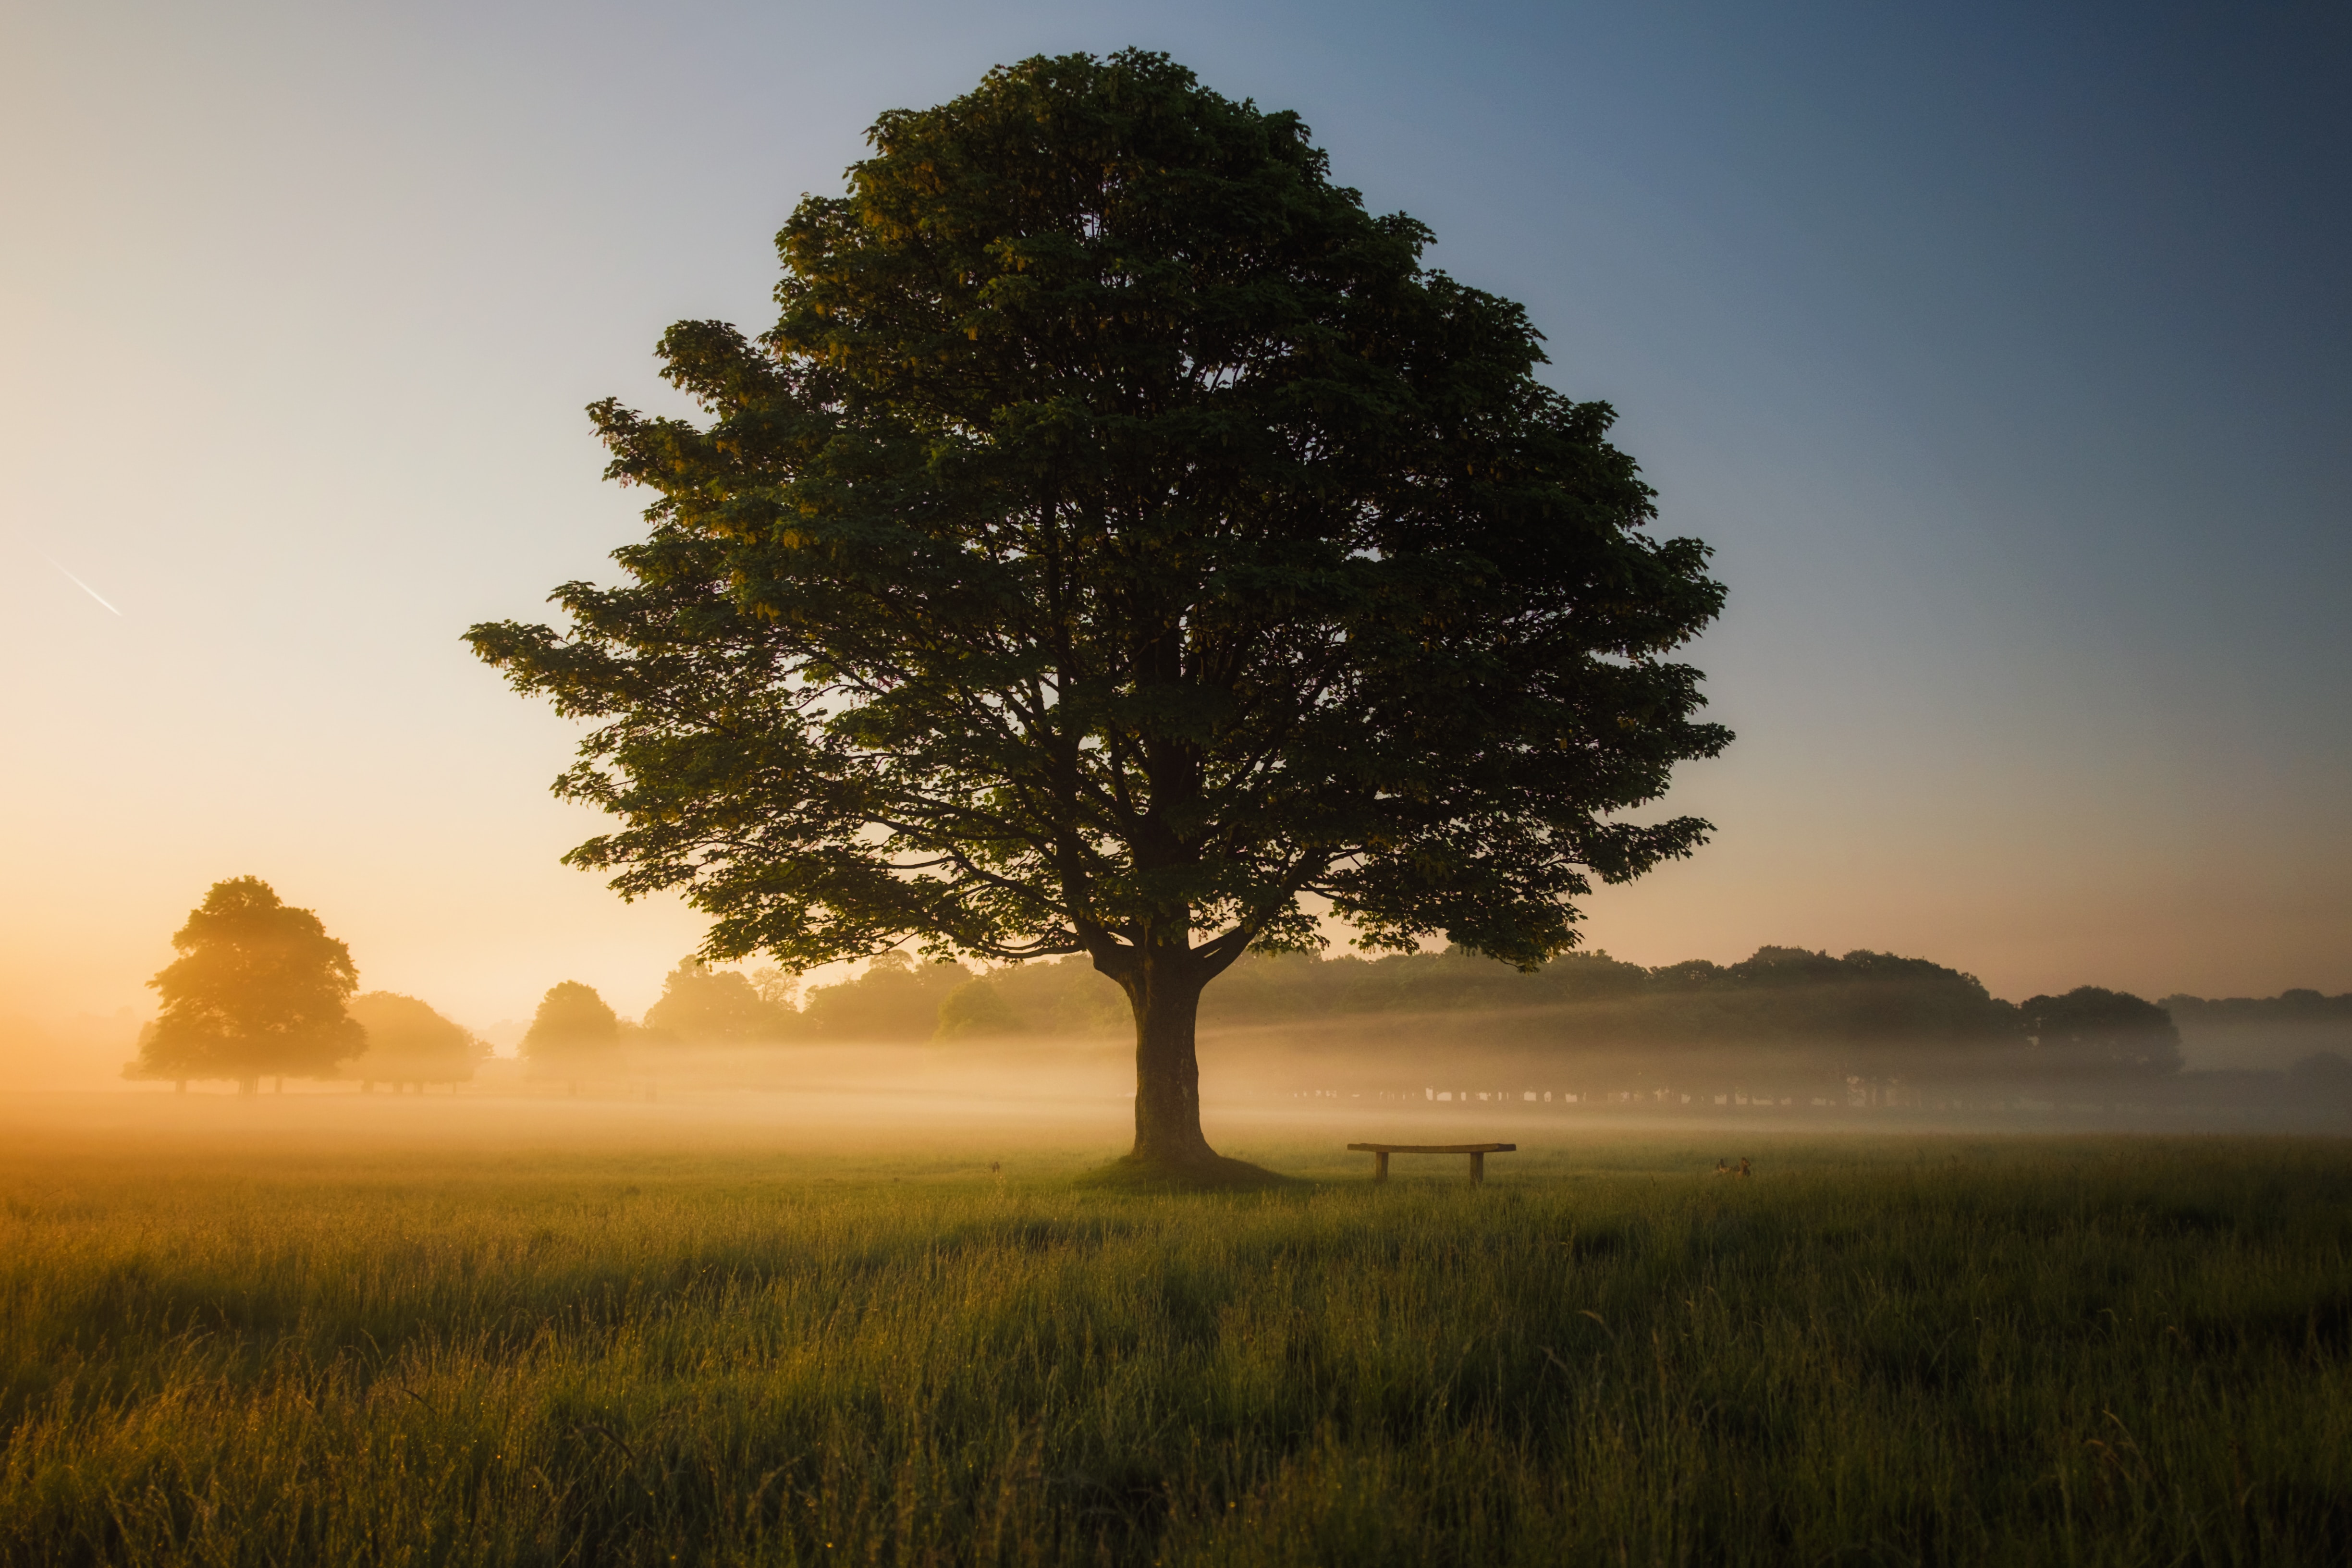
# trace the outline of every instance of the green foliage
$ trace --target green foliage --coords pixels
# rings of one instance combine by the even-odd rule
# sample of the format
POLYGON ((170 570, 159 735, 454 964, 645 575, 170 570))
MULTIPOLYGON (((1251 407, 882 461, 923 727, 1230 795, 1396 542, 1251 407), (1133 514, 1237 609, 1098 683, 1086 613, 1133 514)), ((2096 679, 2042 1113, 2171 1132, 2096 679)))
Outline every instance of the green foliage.
MULTIPOLYGON (((1696 1047, 1837 1047, 1979 1051, 2023 1048, 2028 1019, 2018 1006, 1990 996, 1977 977, 1927 961, 1860 950, 1843 955, 1769 945, 1732 965, 1695 960, 1648 970, 1600 953, 1568 953, 1528 971, 1465 949, 1368 959, 1351 954, 1244 953, 1203 997, 1200 1018, 1209 1027, 1239 1028, 1365 1016, 1490 1013, 1507 1016, 1510 1038, 1524 1048, 1569 1050, 1696 1047)), ((647 1024, 681 1038, 912 1040, 1108 1036, 1126 1027, 1129 1013, 1118 988, 1083 958, 1035 961, 977 974, 953 964, 920 964, 892 952, 855 980, 814 990, 803 1013, 761 999, 741 975, 711 972, 690 960, 675 973, 647 1024), (680 1027, 675 1001, 708 981, 741 1027, 732 1035, 680 1027)), ((2100 1074, 2169 1071, 2164 1012, 2137 998, 2087 991, 2074 994, 2109 998, 2076 1018, 2082 1038, 2046 1040, 2033 1055, 2004 1058, 2004 1071, 2100 1074)), ((2051 1017, 2052 998, 2033 1004, 2051 1017)))
POLYGON ((936 1037, 942 1040, 968 1037, 1004 1037, 1021 1032, 1024 1021, 999 984, 985 975, 962 984, 946 994, 939 1004, 936 1037))
MULTIPOLYGON (((2021 1046, 2024 1027, 2017 1007, 1991 996, 1976 977, 1923 960, 1859 950, 1839 957, 1793 948, 1764 947, 1749 959, 1727 966, 1698 960, 1648 970, 1600 953, 1568 953, 1528 971, 1465 949, 1367 959, 1351 954, 1246 953, 1202 997, 1200 1018, 1209 1027, 1241 1027, 1364 1016, 1486 1012, 1509 1014, 1513 1038, 1535 1046, 1656 1047, 1733 1045, 1989 1047, 2021 1046)), ((1081 959, 999 968, 949 995, 935 1021, 940 1039, 990 1034, 1059 1036, 1112 1033, 1125 1022, 1126 1009, 1116 987, 1081 959)), ((899 1025, 872 1037, 920 1038, 930 1033, 909 1004, 899 1025)))
MULTIPOLYGON (((1051 1166, 1010 1183, 954 1153, 891 1166, 784 1160, 759 1146, 628 1159, 509 1150, 420 1172, 412 1155, 10 1151, 0 1180, 0 1563, 509 1565, 824 1563, 1178 1565, 1506 1563, 2327 1563, 2352 1552, 2352 1156, 2341 1142, 2180 1140, 1597 1145, 1508 1156, 1477 1192, 1451 1173, 1371 1187, 1352 1161, 1319 1193, 1176 1198, 1071 1192, 1051 1166), (1723 1152, 1756 1154, 1758 1178, 1732 1184, 1701 1174, 1723 1152)), ((1295 1170, 1304 1151, 1251 1150, 1295 1170)))
POLYGON ((1083 956, 1056 960, 1035 961, 994 971, 986 978, 1019 1021, 1022 1032, 1044 1036, 1104 1035, 1120 1031, 1131 1026, 1128 999, 1083 956))
POLYGON ((365 1045, 364 1031, 345 1010, 358 978, 346 944, 329 937, 315 912, 287 906, 266 882, 247 876, 216 883, 171 941, 180 956, 148 983, 162 996, 162 1016, 143 1033, 131 1076, 162 1079, 229 1079, 247 1083, 265 1076, 333 1077, 340 1061, 358 1054, 365 1045))
POLYGON ((2024 1025, 2038 1051, 2056 1062, 2076 1064, 2089 1070, 2126 1069, 2148 1074, 2175 1073, 2181 1066, 2179 1029, 2165 1008, 2133 995, 2086 984, 2059 996, 2037 995, 2019 1005, 2024 1025))
POLYGON ((1651 993, 1658 1003, 1643 1023, 1654 1038, 1681 1037, 1692 1041, 1746 1040, 1950 1047, 2014 1045, 2021 1037, 2017 1008, 1991 996, 1977 977, 1923 960, 1857 949, 1839 958, 1799 949, 1766 946, 1742 963, 1719 967, 1698 961, 1653 972, 1651 993))
POLYGON ((941 1025, 943 1002, 971 978, 971 972, 955 963, 911 962, 904 952, 891 952, 878 955, 864 973, 848 982, 812 989, 803 1011, 809 1033, 823 1039, 919 1040, 931 1038, 941 1025))
MULTIPOLYGON (((2016 1007, 1994 998, 1976 977, 1929 961, 1853 952, 1840 958, 1791 947, 1764 947, 1738 964, 1696 961, 1648 969, 1597 952, 1571 952, 1528 970, 1455 947, 1444 952, 1365 957, 1270 952, 1244 953, 1202 999, 1202 1024, 1227 1028, 1405 1013, 1510 1013, 1512 1037, 1545 1047, 1725 1047, 1728 1044, 1856 1044, 1860 1047, 2021 1047, 2023 1024, 2016 1007)), ((948 965, 924 986, 922 972, 891 953, 877 970, 845 986, 813 991, 803 1026, 812 1037, 864 1039, 965 1039, 981 1035, 1111 1035, 1128 1026, 1125 997, 1084 958, 1017 963, 980 976, 948 965)))
POLYGON ((349 1005, 350 1016, 366 1030, 367 1048, 348 1068, 345 1075, 373 1081, 440 1083, 470 1080, 485 1047, 470 1033, 418 999, 387 992, 373 992, 355 996, 349 1005))
POLYGON ((785 1039, 795 1034, 802 1020, 795 1009, 761 996, 750 978, 739 972, 714 970, 699 959, 687 958, 666 977, 662 996, 646 1013, 642 1024, 650 1034, 679 1041, 715 1044, 745 1044, 785 1039))
POLYGON ((653 489, 649 537, 617 552, 627 584, 561 587, 569 628, 486 624, 468 637, 516 686, 596 723, 561 790, 622 820, 571 856, 631 896, 674 889, 713 916, 707 956, 772 952, 793 967, 877 952, 905 938, 996 960, 1083 951, 1125 984, 1162 951, 1197 984, 1248 946, 1313 943, 1301 896, 1319 893, 1373 945, 1408 948, 1433 931, 1524 964, 1569 948, 1576 898, 1698 846, 1706 826, 1686 816, 1635 826, 1619 814, 1660 796, 1675 763, 1720 751, 1728 733, 1697 721, 1698 674, 1669 659, 1722 602, 1697 541, 1649 538, 1652 493, 1607 437, 1611 409, 1563 398, 1536 379, 1539 340, 1519 307, 1422 267, 1427 230, 1337 185, 1298 118, 1218 97, 1161 56, 1031 58, 940 109, 884 115, 844 197, 806 197, 781 232, 780 320, 756 342, 720 322, 680 322, 662 342, 667 377, 705 410, 705 424, 594 407, 614 479, 653 489))
POLYGON ((584 1072, 610 1070, 617 1065, 621 1026, 616 1015, 593 988, 576 981, 559 982, 545 994, 521 1042, 521 1051, 535 1074, 568 1077, 584 1072))

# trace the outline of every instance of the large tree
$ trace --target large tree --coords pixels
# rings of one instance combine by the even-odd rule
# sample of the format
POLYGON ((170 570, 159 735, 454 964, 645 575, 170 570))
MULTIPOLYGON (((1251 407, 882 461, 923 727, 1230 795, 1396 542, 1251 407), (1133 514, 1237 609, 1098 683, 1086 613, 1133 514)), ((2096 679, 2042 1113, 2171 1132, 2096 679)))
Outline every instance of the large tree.
POLYGON ((151 980, 163 1005, 159 1017, 142 1035, 136 1076, 166 1079, 230 1079, 250 1094, 264 1076, 333 1077, 339 1062, 360 1053, 367 1044, 364 1030, 346 1011, 358 977, 346 944, 329 936, 314 911, 287 906, 265 881, 247 876, 216 883, 171 942, 180 956, 151 980))
POLYGON ((570 856, 631 896, 676 889, 715 918, 703 952, 716 961, 766 951, 795 969, 903 943, 999 961, 1081 952, 1127 993, 1137 1026, 1136 1163, 1190 1177, 1223 1169, 1200 1131, 1193 1019, 1202 987, 1248 948, 1318 944, 1318 901, 1372 948, 1407 949, 1433 934, 1530 966, 1574 945, 1577 898, 1700 845, 1706 823, 1625 816, 1664 792, 1674 763, 1718 752, 1728 733, 1697 721, 1699 674, 1669 658, 1720 608, 1702 543, 1650 535, 1653 493, 1606 437, 1613 414, 1538 381, 1539 339, 1520 307, 1422 266, 1428 231, 1337 184, 1298 117, 1219 97, 1160 55, 1028 59, 940 108, 883 115, 843 197, 805 197, 781 233, 780 320, 755 342, 722 322, 682 321, 661 342, 666 375, 708 418, 647 417, 607 400, 591 409, 617 479, 655 490, 648 537, 616 552, 626 584, 560 587, 569 627, 484 624, 468 637, 518 688, 596 722, 559 790, 621 819, 570 856))

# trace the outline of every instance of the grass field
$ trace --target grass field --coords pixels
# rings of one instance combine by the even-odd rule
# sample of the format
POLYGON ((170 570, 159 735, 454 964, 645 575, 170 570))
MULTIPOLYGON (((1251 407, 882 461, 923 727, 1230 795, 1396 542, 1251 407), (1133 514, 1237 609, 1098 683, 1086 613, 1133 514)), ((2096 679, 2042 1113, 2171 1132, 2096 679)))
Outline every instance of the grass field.
POLYGON ((1274 1194, 1174 1198, 1075 1191, 1076 1160, 807 1155, 688 1142, 611 1151, 375 1148, 361 1139, 251 1147, 118 1136, 9 1140, 0 1157, 0 1562, 150 1564, 837 1563, 2341 1563, 2352 1558, 2352 1142, 1954 1140, 1577 1143, 1497 1157, 1483 1191, 1461 1184, 1456 1161, 1405 1163, 1384 1190, 1327 1144, 1235 1149, 1312 1182, 1274 1194), (1748 1152, 1759 1174, 1746 1184, 1706 1176, 1717 1154, 1748 1152))

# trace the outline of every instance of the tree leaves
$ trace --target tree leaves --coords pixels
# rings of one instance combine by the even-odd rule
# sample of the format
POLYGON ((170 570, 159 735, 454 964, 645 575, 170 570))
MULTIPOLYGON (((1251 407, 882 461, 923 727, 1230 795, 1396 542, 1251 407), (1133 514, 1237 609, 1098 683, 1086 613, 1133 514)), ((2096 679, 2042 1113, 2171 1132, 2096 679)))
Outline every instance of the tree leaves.
POLYGON ((770 951, 793 967, 873 952, 899 941, 999 959, 1083 951, 1115 977, 1144 950, 1185 955, 1205 977, 1249 946, 1315 943, 1307 895, 1320 895, 1374 946, 1408 947, 1434 932, 1522 964, 1572 946, 1575 899, 1702 843, 1707 826, 1689 817, 1636 827, 1621 816, 1663 794, 1674 763, 1718 752, 1729 735, 1697 721, 1697 673, 1665 659, 1720 608, 1701 543, 1647 536, 1653 495, 1605 437, 1613 415, 1538 383, 1538 340, 1519 307, 1420 268, 1421 225, 1366 214, 1293 117, 1221 99, 1159 55, 1026 60, 940 109, 885 115, 843 198, 806 198, 780 236, 779 321, 756 343, 722 322, 681 322, 663 339, 665 374, 705 410, 705 424, 593 407, 616 479, 654 489, 648 538, 616 553, 628 583, 557 590, 570 626, 478 626, 469 638, 519 688, 596 723, 559 791, 612 812, 623 826, 572 853, 630 895, 675 889, 714 916, 708 957, 770 951))
POLYGON ((329 936, 315 912, 286 906, 271 888, 257 878, 245 877, 217 882, 172 941, 180 956, 150 982, 163 1002, 161 1016, 142 1039, 139 1073, 152 1078, 226 1078, 247 1079, 271 1075, 332 1076, 338 1062, 360 1053, 366 1044, 365 1031, 346 1013, 346 1001, 356 988, 357 973, 345 944, 329 936))

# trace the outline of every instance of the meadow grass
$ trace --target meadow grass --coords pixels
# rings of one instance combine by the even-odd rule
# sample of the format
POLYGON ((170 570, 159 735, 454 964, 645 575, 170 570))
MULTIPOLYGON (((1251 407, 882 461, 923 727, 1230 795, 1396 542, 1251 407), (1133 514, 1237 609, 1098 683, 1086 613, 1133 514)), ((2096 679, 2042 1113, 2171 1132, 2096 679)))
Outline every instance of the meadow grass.
POLYGON ((0 1561, 33 1563, 2343 1563, 2352 1543, 2352 1144, 2277 1140, 1752 1140, 1737 1151, 1669 1139, 1501 1155, 1475 1191, 1449 1160, 1409 1163, 1375 1189, 1361 1157, 1271 1143, 1233 1151, 1316 1180, 1276 1192, 1181 1197, 1079 1190, 1071 1161, 999 1176, 960 1158, 794 1160, 750 1149, 404 1155, 350 1150, 61 1149, 0 1156, 0 1561), (1706 1176, 1717 1152, 1757 1154, 1752 1182, 1706 1176))

